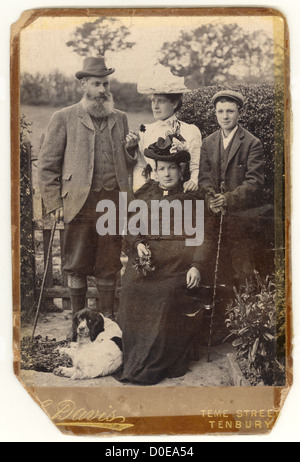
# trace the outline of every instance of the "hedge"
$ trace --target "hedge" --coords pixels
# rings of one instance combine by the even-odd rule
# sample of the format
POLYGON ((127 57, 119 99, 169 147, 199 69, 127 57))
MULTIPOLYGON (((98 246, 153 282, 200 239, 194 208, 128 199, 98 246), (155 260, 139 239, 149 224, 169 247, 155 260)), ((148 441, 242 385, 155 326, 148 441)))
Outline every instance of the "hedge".
POLYGON ((178 114, 178 118, 186 122, 195 124, 200 130, 203 138, 204 138, 219 128, 217 122, 213 106, 211 102, 212 96, 218 91, 225 89, 235 90, 241 92, 245 98, 245 104, 240 118, 240 122, 242 126, 262 141, 264 151, 265 173, 265 184, 263 197, 263 201, 269 203, 273 203, 274 197, 274 177, 275 155, 275 135, 277 144, 276 147, 279 152, 279 156, 283 155, 283 142, 284 112, 283 108, 284 96, 284 91, 283 86, 279 85, 266 84, 258 85, 245 85, 239 84, 231 87, 218 85, 203 87, 185 94, 182 108, 178 114), (278 139, 282 141, 282 145, 278 146, 278 139), (282 137, 277 135, 281 133, 282 137))
MULTIPOLYGON (((26 104, 36 106, 47 105, 45 106, 62 107, 77 103, 82 97, 82 90, 79 81, 72 77, 67 77, 58 71, 46 75, 25 73, 21 74, 20 83, 20 96, 21 104, 26 104)), ((134 111, 138 112, 145 111, 149 112, 149 101, 147 97, 138 93, 136 84, 120 82, 113 78, 110 83, 110 87, 114 98, 115 106, 119 109, 125 111, 134 111)))
POLYGON ((20 121, 20 208, 21 212, 20 217, 20 265, 21 293, 22 319, 24 314, 28 314, 33 308, 34 304, 35 272, 34 246, 33 223, 33 205, 32 198, 33 190, 31 176, 31 164, 29 134, 31 133, 30 128, 31 123, 27 122, 23 114, 20 121))

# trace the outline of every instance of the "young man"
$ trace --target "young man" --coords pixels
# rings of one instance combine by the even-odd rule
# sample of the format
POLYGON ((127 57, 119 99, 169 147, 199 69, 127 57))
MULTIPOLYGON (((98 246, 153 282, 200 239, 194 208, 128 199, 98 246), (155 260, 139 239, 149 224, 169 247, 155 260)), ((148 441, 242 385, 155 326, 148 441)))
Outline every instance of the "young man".
POLYGON ((222 251, 224 271, 220 275, 220 279, 238 286, 254 273, 255 266, 254 255, 255 237, 259 231, 255 226, 255 214, 253 210, 257 207, 264 182, 263 153, 262 142, 238 124, 240 113, 244 103, 244 98, 239 92, 227 90, 216 93, 213 97, 212 101, 214 105, 217 119, 220 129, 203 140, 201 155, 199 179, 199 186, 205 188, 207 195, 207 204, 210 210, 217 216, 220 212, 225 214, 222 241, 222 251))
POLYGON ((68 284, 73 314, 85 307, 87 287, 87 276, 95 276, 102 310, 108 314, 113 306, 116 276, 120 268, 121 236, 98 236, 96 229, 96 222, 100 215, 96 211, 96 205, 101 200, 113 200, 118 205, 120 191, 131 193, 127 174, 136 161, 130 152, 131 146, 137 142, 129 132, 126 114, 114 109, 110 88, 109 75, 113 73, 114 69, 106 67, 103 57, 91 57, 84 60, 82 70, 76 73, 76 78, 80 80, 83 92, 83 99, 78 103, 58 111, 51 118, 38 159, 38 174, 41 193, 47 212, 52 213, 57 221, 65 220, 64 249, 65 262, 64 269, 68 277, 68 284))

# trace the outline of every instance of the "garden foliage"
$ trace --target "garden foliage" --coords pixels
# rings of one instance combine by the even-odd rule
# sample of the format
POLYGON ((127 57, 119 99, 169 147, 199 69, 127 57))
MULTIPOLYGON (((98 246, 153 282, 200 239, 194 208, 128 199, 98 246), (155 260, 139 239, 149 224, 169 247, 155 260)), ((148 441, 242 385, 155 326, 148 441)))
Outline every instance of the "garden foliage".
POLYGON ((32 183, 31 182, 31 164, 29 135, 30 131, 30 124, 22 115, 20 123, 20 208, 21 212, 20 217, 20 251, 21 263, 20 267, 21 275, 21 298, 22 314, 27 312, 33 308, 34 298, 35 276, 34 246, 33 225, 32 183))
MULTIPOLYGON (((236 23, 224 24, 217 21, 206 24, 192 30, 181 31, 176 40, 164 43, 160 51, 160 61, 163 65, 167 65, 175 75, 184 76, 189 88, 196 88, 200 85, 211 85, 219 83, 223 84, 228 83, 269 83, 274 81, 274 75, 277 76, 277 68, 274 64, 274 40, 265 30, 257 30, 250 33, 236 23)), ((282 55, 278 53, 277 57, 282 55)))
MULTIPOLYGON (((21 104, 25 104, 35 106, 44 106, 63 107, 72 105, 80 101, 82 97, 82 90, 79 82, 75 77, 68 77, 58 71, 46 75, 37 73, 33 75, 27 72, 21 74, 20 83, 20 90, 21 104)), ((137 93, 137 85, 133 83, 122 83, 112 77, 111 82, 111 91, 113 95, 116 108, 125 111, 149 111, 150 109, 148 98, 137 93)))
POLYGON ((246 375, 249 377, 255 377, 256 383, 262 381, 266 385, 282 385, 284 378, 284 358, 279 358, 277 347, 277 342, 278 338, 277 333, 279 320, 275 309, 277 294, 276 286, 273 278, 268 277, 263 280, 256 271, 251 281, 247 281, 245 286, 238 291, 235 288, 235 297, 231 304, 227 307, 226 313, 227 317, 225 323, 230 333, 227 338, 233 338, 233 345, 237 352, 237 359, 247 359, 247 366, 246 375))

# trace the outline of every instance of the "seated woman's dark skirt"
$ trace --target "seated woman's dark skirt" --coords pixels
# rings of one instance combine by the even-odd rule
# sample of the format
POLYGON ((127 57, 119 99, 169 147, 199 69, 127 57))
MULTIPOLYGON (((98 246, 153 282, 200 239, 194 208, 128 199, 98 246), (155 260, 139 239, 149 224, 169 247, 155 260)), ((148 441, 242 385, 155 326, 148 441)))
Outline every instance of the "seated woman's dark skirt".
POLYGON ((147 385, 158 383, 165 378, 183 376, 188 368, 191 350, 195 338, 201 328, 201 320, 203 312, 197 300, 189 296, 189 291, 186 287, 186 276, 191 264, 194 248, 185 246, 184 240, 150 240, 149 243, 152 254, 153 265, 157 268, 145 276, 140 275, 133 267, 136 254, 129 258, 125 273, 122 282, 122 289, 118 321, 123 332, 123 347, 124 363, 122 369, 114 376, 118 381, 147 385))

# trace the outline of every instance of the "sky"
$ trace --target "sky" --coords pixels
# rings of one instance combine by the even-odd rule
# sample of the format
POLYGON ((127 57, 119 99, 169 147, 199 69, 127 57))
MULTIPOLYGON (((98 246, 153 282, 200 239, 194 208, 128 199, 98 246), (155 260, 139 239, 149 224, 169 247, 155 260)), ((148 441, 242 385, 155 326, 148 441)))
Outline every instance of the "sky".
MULTIPOLYGON (((157 52, 165 41, 175 41, 181 30, 191 30, 204 24, 219 22, 233 23, 237 21, 236 17, 178 17, 163 16, 165 17, 124 17, 118 18, 130 31, 132 35, 129 39, 137 43, 129 50, 117 52, 107 52, 105 56, 107 67, 114 67, 116 71, 114 77, 120 81, 127 82, 136 82, 139 74, 152 67, 157 60, 157 52)), ((87 17, 58 17, 43 17, 35 20, 21 32, 21 72, 39 73, 46 74, 54 70, 58 70, 66 75, 71 76, 81 69, 83 58, 76 54, 66 43, 70 38, 76 27, 88 21, 87 17)), ((239 15, 238 24, 249 32, 258 29, 264 29, 272 38, 273 30, 273 24, 271 19, 257 16, 244 18, 239 15)))

